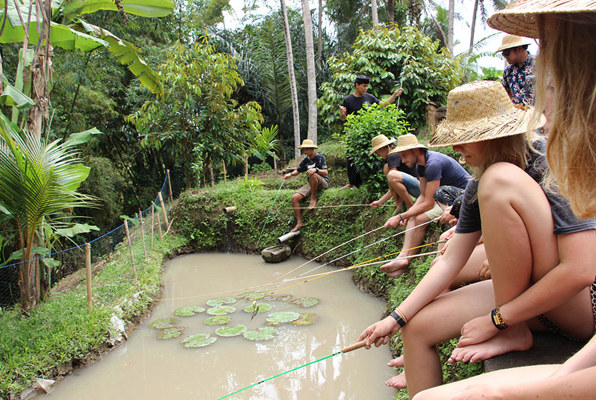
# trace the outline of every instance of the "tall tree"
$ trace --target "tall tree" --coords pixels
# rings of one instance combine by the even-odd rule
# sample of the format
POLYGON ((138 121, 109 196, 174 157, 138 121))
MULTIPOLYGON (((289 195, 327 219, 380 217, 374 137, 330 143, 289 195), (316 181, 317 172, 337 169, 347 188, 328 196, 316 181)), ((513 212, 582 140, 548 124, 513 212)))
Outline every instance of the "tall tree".
POLYGON ((372 24, 373 26, 377 26, 379 24, 378 13, 378 9, 377 0, 371 0, 371 8, 372 24))
MULTIPOLYGON (((488 11, 485 4, 484 0, 475 0, 474 2, 473 13, 471 23, 471 27, 469 47, 468 53, 471 54, 474 47, 475 31, 477 19, 478 10, 480 10, 481 18, 482 21, 485 25, 488 15, 488 11)), ((495 10, 499 10, 503 8, 507 5, 507 0, 491 0, 492 6, 495 10)))
POLYGON ((317 143, 317 118, 318 114, 316 100, 317 102, 316 73, 314 51, 313 33, 312 26, 312 18, 308 0, 302 0, 302 6, 305 35, 306 55, 307 67, 308 89, 308 128, 307 137, 317 143))
POLYGON ((286 45, 288 72, 292 101, 294 136, 294 154, 296 160, 300 155, 300 150, 297 148, 300 143, 300 130, 299 107, 297 93, 297 88, 294 68, 292 44, 289 26, 287 11, 285 3, 285 0, 280 0, 281 10, 284 27, 284 33, 286 45))
POLYGON ((448 38, 447 47, 453 58, 454 56, 453 50, 454 44, 454 27, 455 9, 454 11, 455 5, 455 0, 449 0, 448 17, 448 38))

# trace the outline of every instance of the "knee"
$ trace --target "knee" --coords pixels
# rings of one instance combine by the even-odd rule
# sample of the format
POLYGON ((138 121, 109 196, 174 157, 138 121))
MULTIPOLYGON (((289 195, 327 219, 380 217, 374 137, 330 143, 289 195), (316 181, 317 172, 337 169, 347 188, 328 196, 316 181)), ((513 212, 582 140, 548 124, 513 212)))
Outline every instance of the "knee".
POLYGON ((295 193, 291 198, 293 202, 300 202, 304 197, 299 193, 295 193))
POLYGON ((401 172, 396 170, 391 170, 386 174, 388 182, 391 183, 401 183, 403 180, 403 176, 401 172))

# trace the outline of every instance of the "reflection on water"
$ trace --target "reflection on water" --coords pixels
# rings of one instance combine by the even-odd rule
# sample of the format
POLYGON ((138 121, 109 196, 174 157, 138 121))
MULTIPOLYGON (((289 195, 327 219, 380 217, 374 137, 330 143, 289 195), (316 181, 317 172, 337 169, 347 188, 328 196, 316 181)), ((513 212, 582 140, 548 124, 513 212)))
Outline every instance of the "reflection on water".
MULTIPOLYGON (((307 296, 319 298, 320 303, 311 308, 302 309, 288 302, 266 301, 275 306, 270 312, 258 314, 253 318, 241 309, 253 303, 245 300, 231 305, 237 308, 229 325, 242 324, 253 330, 265 326, 268 313, 283 311, 311 312, 316 314, 314 325, 302 326, 287 324, 279 326, 274 340, 259 342, 250 341, 242 337, 219 337, 213 345, 196 349, 185 349, 179 342, 184 338, 201 332, 214 336, 218 326, 208 326, 203 321, 210 316, 203 313, 188 318, 178 317, 178 325, 186 327, 180 339, 157 340, 157 331, 149 325, 157 319, 174 317, 174 310, 188 306, 210 307, 204 303, 211 298, 238 295, 248 288, 270 282, 303 263, 304 259, 294 258, 278 264, 267 264, 258 256, 223 254, 199 254, 180 257, 167 263, 164 272, 162 300, 150 317, 131 334, 128 341, 105 356, 103 360, 68 377, 49 395, 37 398, 74 399, 216 399, 263 380, 332 354, 355 342, 363 329, 379 318, 384 308, 381 301, 358 291, 352 284, 350 272, 338 273, 278 292, 296 298, 307 296)), ((396 391, 385 386, 384 381, 392 376, 392 370, 386 366, 390 353, 387 346, 367 351, 363 349, 335 356, 268 381, 229 397, 226 399, 309 399, 393 399, 396 391)), ((288 276, 293 278, 317 265, 309 264, 288 276)), ((267 288, 269 292, 287 287, 288 283, 267 288)), ((323 272, 331 270, 324 267, 316 271, 323 272)))

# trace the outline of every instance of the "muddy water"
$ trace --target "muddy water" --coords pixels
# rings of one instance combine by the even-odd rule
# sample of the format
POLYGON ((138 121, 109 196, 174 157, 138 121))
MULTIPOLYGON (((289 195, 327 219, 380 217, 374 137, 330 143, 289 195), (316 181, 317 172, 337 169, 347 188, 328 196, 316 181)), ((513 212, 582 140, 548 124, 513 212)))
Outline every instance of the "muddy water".
MULTIPOLYGON (((316 313, 314 325, 300 326, 290 324, 278 325, 275 339, 260 342, 250 341, 242 336, 220 338, 213 344, 203 348, 187 349, 180 344, 181 339, 199 333, 208 333, 214 337, 217 326, 207 326, 204 321, 209 315, 203 313, 190 317, 177 317, 179 325, 187 327, 179 339, 157 340, 157 330, 149 326, 157 319, 174 317, 174 311, 185 306, 206 306, 205 302, 213 297, 236 296, 249 287, 269 282, 305 262, 300 258, 293 258, 278 264, 267 264, 258 256, 219 254, 185 255, 167 263, 165 270, 162 300, 150 317, 135 330, 126 342, 108 354, 100 361, 67 377, 57 385, 51 394, 38 399, 182 399, 216 399, 273 376, 332 354, 353 343, 365 327, 379 318, 384 308, 382 301, 357 291, 352 283, 350 272, 338 273, 284 290, 277 294, 293 296, 289 301, 266 301, 274 307, 270 312, 255 315, 254 319, 242 309, 252 303, 242 300, 236 303, 230 324, 242 324, 253 330, 267 325, 267 315, 279 310, 316 313), (290 301, 304 296, 315 297, 321 301, 312 308, 301 309, 290 301)), ((258 385, 231 396, 226 399, 305 399, 394 399, 395 391, 385 386, 384 381, 392 376, 392 370, 386 366, 390 353, 387 346, 368 350, 362 349, 332 357, 258 385)), ((311 263, 288 277, 294 277, 316 266, 311 263)), ((269 292, 289 286, 285 285, 267 288, 269 292)), ((325 267, 318 269, 316 273, 333 270, 325 267)))

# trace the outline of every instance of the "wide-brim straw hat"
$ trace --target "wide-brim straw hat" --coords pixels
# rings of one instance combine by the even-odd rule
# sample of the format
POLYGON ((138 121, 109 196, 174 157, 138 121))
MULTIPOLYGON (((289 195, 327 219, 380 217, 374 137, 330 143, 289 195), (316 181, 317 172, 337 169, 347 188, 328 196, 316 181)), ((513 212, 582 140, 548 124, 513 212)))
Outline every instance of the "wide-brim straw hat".
POLYGON ((501 46, 495 52, 501 52, 501 51, 518 47, 532 44, 532 41, 528 39, 513 35, 505 35, 502 40, 501 46))
POLYGON ((476 81, 453 89, 448 94, 446 118, 437 128, 429 143, 429 147, 442 147, 477 142, 525 133, 530 130, 539 129, 546 121, 543 115, 538 121, 534 122, 532 117, 533 109, 529 108, 524 110, 515 108, 501 82, 491 81, 476 81))
POLYGON ((375 137, 371 140, 372 149, 370 150, 369 155, 373 154, 378 150, 395 142, 395 138, 391 138, 391 139, 388 138, 384 135, 382 134, 375 137))
POLYGON ((302 143, 298 148, 300 149, 311 148, 316 149, 318 148, 316 144, 310 139, 304 139, 302 143))
POLYGON ((538 37, 538 29, 536 21, 536 15, 541 14, 554 14, 565 13, 569 14, 584 13, 592 13, 596 12, 596 1, 592 0, 521 0, 507 6, 505 9, 498 11, 487 20, 488 25, 495 29, 500 30, 515 35, 536 38, 538 37))
POLYGON ((427 149, 427 147, 419 142, 417 137, 412 134, 406 134, 398 137, 396 147, 389 153, 397 153, 417 148, 427 149))

